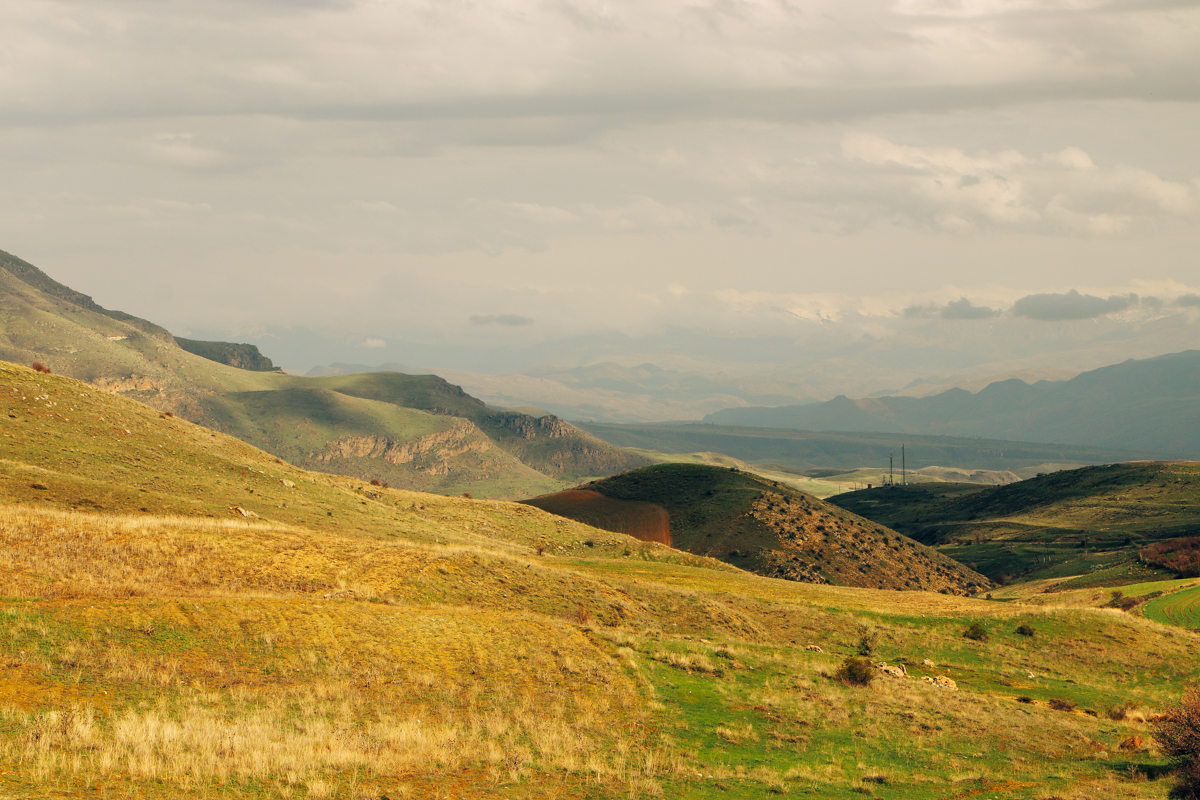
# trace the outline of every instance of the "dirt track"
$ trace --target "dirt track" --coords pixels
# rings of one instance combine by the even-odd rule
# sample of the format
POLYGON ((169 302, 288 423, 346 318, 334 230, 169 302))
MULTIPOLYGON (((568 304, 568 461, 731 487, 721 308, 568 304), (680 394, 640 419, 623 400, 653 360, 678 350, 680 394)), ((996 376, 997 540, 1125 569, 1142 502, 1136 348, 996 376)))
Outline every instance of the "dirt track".
POLYGON ((626 534, 642 540, 670 545, 671 540, 668 511, 655 503, 614 499, 590 489, 571 489, 528 500, 523 502, 549 512, 606 530, 626 534))

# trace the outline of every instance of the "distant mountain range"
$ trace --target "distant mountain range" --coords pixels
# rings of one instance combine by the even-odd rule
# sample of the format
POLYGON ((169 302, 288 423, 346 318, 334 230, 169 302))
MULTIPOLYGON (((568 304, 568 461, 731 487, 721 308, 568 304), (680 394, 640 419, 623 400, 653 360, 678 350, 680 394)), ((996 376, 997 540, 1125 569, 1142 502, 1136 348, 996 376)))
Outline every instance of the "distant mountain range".
POLYGON ((975 394, 957 388, 929 397, 886 397, 857 399, 840 396, 827 402, 803 406, 731 408, 710 414, 704 420, 713 424, 821 431, 871 432, 959 436, 1117 448, 1200 459, 1200 349, 1188 351, 1122 363, 1085 372, 1067 381, 1041 381, 1031 384, 1015 379, 992 383, 975 394))
POLYGON ((235 436, 302 467, 384 481, 394 486, 450 494, 467 492, 484 497, 525 497, 648 464, 647 459, 606 443, 549 414, 495 409, 439 377, 392 372, 372 375, 345 374, 313 379, 283 374, 254 345, 179 339, 157 324, 97 305, 91 298, 57 282, 28 262, 0 251, 0 359, 29 365, 36 362, 51 370, 140 401, 174 415, 235 436))

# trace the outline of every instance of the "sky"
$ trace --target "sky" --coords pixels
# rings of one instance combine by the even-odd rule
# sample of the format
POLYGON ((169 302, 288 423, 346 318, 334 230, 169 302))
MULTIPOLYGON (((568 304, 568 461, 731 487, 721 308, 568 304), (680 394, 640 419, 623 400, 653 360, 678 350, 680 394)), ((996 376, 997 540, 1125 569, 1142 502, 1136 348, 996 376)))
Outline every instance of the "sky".
POLYGON ((712 336, 890 335, 911 325, 938 326, 944 339, 1002 320, 1050 337, 1061 323, 1092 319, 1133 325, 1170 315, 1196 324, 1200 303, 1200 3, 1166 0, 812 0, 487 0, 205 0, 6 0, 0 9, 0 246, 104 304, 150 319, 177 333, 254 341, 293 369, 335 359, 368 363, 442 358, 456 368, 512 370, 546 360, 585 362, 600 351, 554 342, 710 340, 712 336), (518 358, 471 357, 502 349, 518 358))

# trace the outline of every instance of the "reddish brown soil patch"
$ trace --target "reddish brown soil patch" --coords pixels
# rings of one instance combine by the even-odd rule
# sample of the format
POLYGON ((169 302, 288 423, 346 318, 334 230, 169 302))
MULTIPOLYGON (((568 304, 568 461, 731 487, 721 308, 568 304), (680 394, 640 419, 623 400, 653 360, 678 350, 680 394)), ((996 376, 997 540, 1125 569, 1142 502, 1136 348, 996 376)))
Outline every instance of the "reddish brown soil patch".
POLYGON ((664 507, 651 502, 613 499, 591 489, 571 489, 527 500, 523 502, 551 513, 606 530, 626 534, 641 540, 671 545, 669 520, 669 514, 664 507))

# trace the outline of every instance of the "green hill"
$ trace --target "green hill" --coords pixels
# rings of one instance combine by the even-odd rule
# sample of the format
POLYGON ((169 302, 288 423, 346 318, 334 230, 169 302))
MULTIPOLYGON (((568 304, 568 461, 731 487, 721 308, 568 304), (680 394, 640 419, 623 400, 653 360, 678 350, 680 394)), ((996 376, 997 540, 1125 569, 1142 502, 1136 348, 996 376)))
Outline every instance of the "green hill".
MULTIPOLYGON (((726 561, 746 570, 771 577, 847 586, 936 591, 969 595, 991 586, 985 578, 931 549, 915 543, 883 527, 785 485, 733 469, 697 464, 663 464, 631 471, 579 487, 615 500, 664 509, 669 523, 667 542, 678 549, 726 561)), ((632 514, 612 506, 613 521, 592 503, 573 504, 557 494, 524 502, 558 514, 617 531, 630 531, 632 514)))
MULTIPOLYGON (((1118 612, 803 583, 759 577, 718 561, 585 526, 520 504, 447 497, 378 487, 354 478, 305 471, 237 440, 73 379, 0 363, 0 700, 0 794, 16 797, 229 798, 482 797, 857 797, 1162 798, 1164 759, 1145 747, 1122 751, 1120 742, 1150 734, 1146 722, 1199 677, 1200 636, 1118 612), (908 678, 877 674, 865 689, 830 678, 865 641, 879 660, 907 665, 908 678), (987 641, 962 636, 973 622, 989 630, 987 641)), ((755 487, 735 472, 690 489, 668 473, 652 475, 653 494, 680 513, 710 489, 732 513, 755 487)), ((631 493, 636 487, 623 477, 608 488, 631 493)))
POLYGON ((522 497, 555 489, 583 479, 610 474, 650 463, 644 457, 613 447, 552 416, 538 416, 495 410, 436 376, 410 376, 395 373, 304 378, 282 374, 252 345, 177 339, 155 324, 98 306, 89 297, 57 283, 29 263, 0 252, 0 359, 27 364, 39 361, 56 373, 77 378, 251 443, 298 464, 427 491, 495 497, 522 497))
POLYGON ((1115 576, 1150 579, 1165 573, 1142 565, 1137 551, 1152 542, 1196 534, 1200 529, 1200 462, 1135 462, 1083 468, 1047 474, 1005 486, 986 487, 964 484, 923 484, 882 488, 845 493, 831 500, 838 505, 940 549, 996 580, 1032 580, 1085 575, 1064 586, 1111 583, 1115 576))

